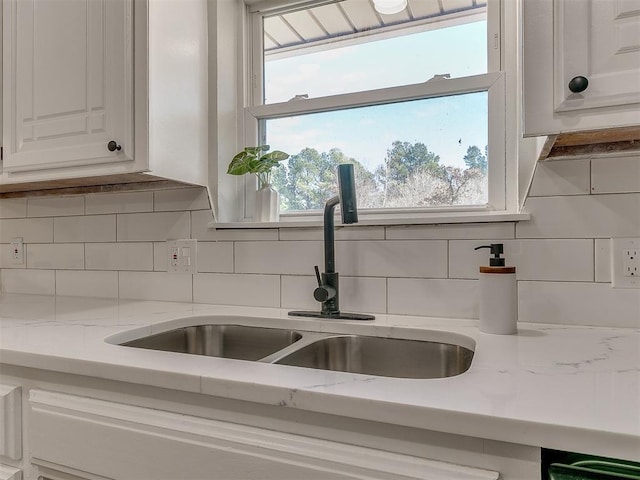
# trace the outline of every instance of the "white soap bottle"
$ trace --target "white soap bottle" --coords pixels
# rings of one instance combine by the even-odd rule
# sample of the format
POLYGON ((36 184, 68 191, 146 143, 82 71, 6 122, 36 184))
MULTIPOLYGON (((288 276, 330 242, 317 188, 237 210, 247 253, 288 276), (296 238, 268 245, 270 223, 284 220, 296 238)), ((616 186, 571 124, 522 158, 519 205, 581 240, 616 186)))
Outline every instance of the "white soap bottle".
POLYGON ((518 302, 517 295, 516 268, 511 266, 505 266, 505 259, 500 257, 503 252, 503 244, 492 244, 490 245, 476 247, 475 250, 486 248, 490 249, 492 255, 489 266, 481 266, 479 276, 479 327, 482 332, 493 334, 509 335, 517 333, 518 302))

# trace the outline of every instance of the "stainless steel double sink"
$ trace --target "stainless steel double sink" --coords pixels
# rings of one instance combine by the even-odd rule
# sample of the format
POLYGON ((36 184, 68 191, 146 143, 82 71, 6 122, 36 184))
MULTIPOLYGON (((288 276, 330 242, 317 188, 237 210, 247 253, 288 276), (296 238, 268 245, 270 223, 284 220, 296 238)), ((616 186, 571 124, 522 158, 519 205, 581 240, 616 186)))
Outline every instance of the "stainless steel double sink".
POLYGON ((459 375, 469 370, 475 351, 462 345, 432 341, 380 337, 363 335, 324 333, 294 329, 269 328, 228 324, 205 324, 178 328, 120 343, 125 346, 187 354, 202 355, 335 371, 390 377, 420 379, 442 378, 459 375))

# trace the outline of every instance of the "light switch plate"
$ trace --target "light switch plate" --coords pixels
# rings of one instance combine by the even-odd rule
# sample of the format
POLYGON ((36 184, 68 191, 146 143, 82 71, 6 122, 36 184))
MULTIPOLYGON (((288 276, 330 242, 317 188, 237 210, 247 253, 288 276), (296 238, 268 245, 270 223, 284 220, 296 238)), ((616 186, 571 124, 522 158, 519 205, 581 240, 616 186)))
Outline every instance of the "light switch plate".
POLYGON ((192 274, 197 273, 197 240, 185 239, 178 240, 167 241, 167 269, 168 273, 183 273, 192 274))
POLYGON ((611 256, 612 288, 640 288, 640 238, 611 238, 611 256))

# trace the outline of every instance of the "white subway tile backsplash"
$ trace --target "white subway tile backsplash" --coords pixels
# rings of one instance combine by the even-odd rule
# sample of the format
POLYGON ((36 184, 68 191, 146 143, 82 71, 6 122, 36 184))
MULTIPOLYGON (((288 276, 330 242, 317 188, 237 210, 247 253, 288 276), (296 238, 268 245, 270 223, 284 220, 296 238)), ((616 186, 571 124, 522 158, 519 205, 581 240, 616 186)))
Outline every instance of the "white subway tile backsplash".
POLYGON ((85 196, 58 197, 46 196, 44 197, 35 197, 27 199, 27 213, 29 217, 44 217, 61 216, 84 215, 85 211, 85 196))
POLYGON ((2 269, 0 272, 0 283, 4 292, 9 293, 27 294, 48 295, 55 295, 55 270, 19 269, 2 269))
POLYGON ((53 218, 34 218, 32 219, 3 219, 0 230, 0 243, 10 243, 11 238, 22 236, 24 243, 49 243, 53 242, 53 218))
POLYGON ((118 272, 112 271, 87 271, 61 270, 56 272, 56 295, 107 298, 118 298, 118 272))
POLYGON ((11 218, 21 218, 27 216, 27 198, 6 198, 4 199, 0 199, 0 219, 11 218))
POLYGON ((402 314, 454 318, 478 318, 479 313, 478 300, 478 281, 472 280, 415 279, 411 278, 389 278, 388 283, 388 313, 393 314, 402 314))
POLYGON ((608 327, 640 327, 640 290, 630 289, 613 289, 609 284, 603 283, 543 282, 518 282, 519 308, 519 320, 525 322, 564 324, 569 325, 590 325, 608 327))
MULTIPOLYGON (((335 230, 335 240, 383 240, 385 237, 384 227, 365 227, 359 226, 355 227, 351 226, 342 227, 336 225, 335 230)), ((324 237, 324 230, 321 226, 314 228, 281 228, 279 236, 280 240, 300 241, 311 240, 322 241, 324 237)))
POLYGON ((206 188, 202 187, 196 188, 187 188, 177 189, 159 190, 154 192, 154 211, 172 211, 195 210, 205 210, 210 208, 209 201, 206 188))
POLYGON ((612 281, 611 272, 610 239, 595 239, 595 281, 609 283, 612 281))
POLYGON ((85 245, 86 268, 92 270, 152 271, 154 266, 153 251, 153 244, 145 242, 138 242, 134 243, 89 243, 85 245))
POLYGON ((558 160, 538 162, 529 195, 533 197, 542 196, 571 195, 580 195, 589 194, 590 190, 590 163, 589 159, 573 159, 569 160, 558 160))
POLYGON ((168 268, 167 250, 167 246, 166 242, 153 242, 153 259, 154 271, 162 271, 166 272, 168 268))
POLYGON ((640 155, 636 155, 616 157, 601 157, 593 158, 591 164, 591 190, 593 194, 613 193, 640 192, 640 155))
POLYGON ((229 274, 203 273, 194 275, 193 282, 193 301, 197 303, 204 303, 245 306, 280 307, 280 275, 243 275, 229 274))
POLYGON ((396 277, 447 278, 447 242, 443 240, 394 241, 389 241, 336 242, 336 271, 343 275, 350 276, 396 277))
POLYGON ((597 195, 529 198, 525 205, 527 210, 531 215, 531 220, 518 223, 516 229, 516 238, 600 238, 634 236, 640 236, 640 193, 620 195, 597 195))
MULTIPOLYGON (((539 240, 525 240, 493 241, 492 243, 503 243, 505 252, 503 256, 507 261, 508 266, 517 266, 517 279, 522 280, 579 281, 593 281, 594 275, 594 261, 593 240, 578 239, 574 240, 568 239, 555 240, 541 239, 539 240)), ((449 244, 449 278, 479 279, 479 266, 484 265, 489 266, 490 253, 488 249, 473 250, 478 246, 491 243, 462 240, 451 240, 449 244)))
POLYGON ((120 298, 164 301, 187 302, 192 302, 192 275, 188 274, 170 274, 162 272, 132 272, 120 271, 118 274, 119 285, 118 294, 120 298))
POLYGON ((213 241, 218 240, 213 233, 217 230, 209 229, 208 225, 213 221, 213 216, 212 211, 208 210, 190 211, 191 221, 191 238, 199 240, 209 240, 213 241))
POLYGON ((24 256, 25 258, 25 262, 20 265, 14 265, 12 259, 13 261, 13 255, 12 248, 11 244, 0 244, 0 268, 26 268, 26 252, 24 256))
POLYGON ((227 273, 234 273, 234 246, 233 242, 198 242, 198 272, 227 273))
POLYGON ((26 244, 26 254, 27 268, 32 269, 84 269, 84 244, 26 244))
MULTIPOLYGON (((279 229, 279 239, 282 241, 322 241, 324 237, 324 231, 322 227, 314 227, 312 228, 283 228, 279 229)), ((337 228, 336 233, 337 235, 337 228)))
MULTIPOLYGON (((382 278, 348 277, 339 276, 340 292, 340 309, 344 312, 361 313, 359 312, 386 313, 386 279, 382 278)), ((317 285, 315 276, 282 276, 282 308, 303 310, 320 311, 320 304, 313 297, 313 292, 317 285)))
MULTIPOLYGON (((520 321, 640 327, 640 290, 611 289, 609 237, 640 236, 640 156, 624 155, 615 157, 542 162, 538 165, 525 208, 533 218, 525 222, 391 226, 336 225, 336 269, 340 274, 341 311, 478 318, 478 266, 488 262, 489 251, 473 251, 474 246, 504 242, 507 262, 518 267, 520 321)), ((69 197, 39 197, 0 200, 0 279, 6 292, 127 298, 317 310, 321 307, 312 297, 316 282, 313 272, 314 264, 324 271, 323 228, 209 229, 212 217, 205 188, 191 187, 151 192, 128 192, 69 197), (166 239, 193 238, 198 241, 198 275, 168 275, 166 239), (12 237, 24 237, 26 266, 10 265, 9 242, 12 237)))
POLYGON ((86 200, 86 208, 87 214, 105 214, 126 213, 149 212, 153 211, 153 192, 149 191, 145 192, 134 192, 112 193, 87 195, 86 200))
POLYGON ((190 238, 190 219, 189 212, 160 212, 156 213, 122 214, 117 215, 117 239, 120 242, 133 241, 164 241, 168 239, 181 239, 190 238))
POLYGON ((515 223, 482 223, 480 224, 451 224, 420 226, 401 226, 387 227, 386 232, 386 238, 389 240, 408 240, 431 239, 441 239, 445 240, 454 239, 511 239, 515 238, 515 223))
POLYGON ((58 217, 53 219, 54 233, 54 241, 63 243, 84 242, 114 242, 116 239, 116 215, 96 215, 94 216, 86 216, 58 217))
POLYGON ((234 251, 235 273, 290 274, 297 274, 301 275, 313 273, 315 265, 323 265, 323 242, 308 241, 304 242, 284 241, 265 241, 261 242, 235 242, 234 251))

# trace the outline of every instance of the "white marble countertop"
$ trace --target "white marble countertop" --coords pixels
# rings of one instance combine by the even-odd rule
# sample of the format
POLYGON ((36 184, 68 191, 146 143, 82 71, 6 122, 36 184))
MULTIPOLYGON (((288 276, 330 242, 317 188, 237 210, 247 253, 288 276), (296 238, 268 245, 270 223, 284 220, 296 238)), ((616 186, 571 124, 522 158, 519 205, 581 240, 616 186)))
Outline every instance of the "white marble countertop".
MULTIPOLYGON (((285 310, 181 303, 12 295, 0 296, 0 363, 64 372, 282 406, 496 440, 636 460, 640 460, 640 330, 530 324, 520 324, 517 336, 484 335, 477 330, 477 321, 404 316, 378 315, 374 322, 352 322, 291 318, 285 310), (460 376, 441 379, 396 379, 123 347, 105 342, 105 338, 135 338, 129 331, 143 327, 142 332, 162 331, 174 326, 203 323, 203 316, 248 316, 244 324, 342 333, 346 332, 403 338, 442 339, 453 333, 476 350, 470 370, 460 376)), ((223 318, 216 318, 213 323, 225 323, 223 318)))

